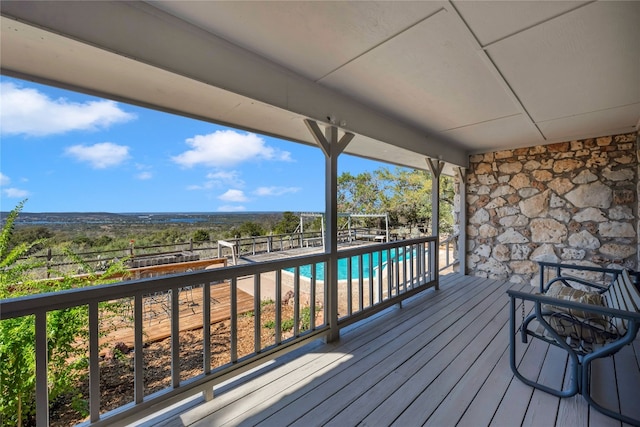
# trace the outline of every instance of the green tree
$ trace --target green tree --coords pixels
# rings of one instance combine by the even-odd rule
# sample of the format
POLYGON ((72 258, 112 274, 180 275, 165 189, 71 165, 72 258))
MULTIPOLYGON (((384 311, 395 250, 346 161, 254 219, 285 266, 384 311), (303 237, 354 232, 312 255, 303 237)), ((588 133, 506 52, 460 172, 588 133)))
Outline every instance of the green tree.
MULTIPOLYGON (((382 167, 370 173, 366 172, 355 176, 347 172, 341 174, 338 178, 338 205, 341 212, 376 214, 388 213, 392 227, 402 225, 412 227, 418 226, 425 230, 429 229, 431 224, 432 210, 431 202, 432 178, 429 172, 422 170, 414 170, 397 167, 393 169, 382 167)), ((439 224, 441 232, 451 232, 453 228, 453 200, 454 192, 453 181, 452 177, 440 176, 440 213, 439 224)), ((381 227, 378 219, 370 219, 369 223, 376 226, 381 227)))
POLYGON ((43 226, 30 226, 17 229, 13 232, 11 237, 9 246, 14 247, 23 243, 30 244, 37 241, 40 241, 54 237, 55 233, 48 228, 43 226))
POLYGON ((241 236, 249 236, 247 237, 260 236, 266 234, 264 228, 259 224, 255 222, 251 221, 246 221, 238 227, 238 231, 241 236))
POLYGON ((192 237, 193 241, 196 242, 204 242, 209 241, 209 232, 206 230, 202 229, 198 229, 193 232, 192 237))
POLYGON ((102 248, 107 246, 111 244, 114 240, 112 237, 105 235, 101 235, 93 241, 93 246, 102 248))
POLYGON ((380 187, 376 176, 369 172, 364 172, 354 176, 348 172, 344 172, 338 178, 338 191, 337 198, 338 210, 341 212, 361 214, 369 214, 380 213, 383 206, 384 199, 380 197, 380 187))
POLYGON ((298 227, 300 223, 300 218, 292 212, 288 211, 285 211, 281 220, 275 225, 274 232, 277 234, 289 234, 294 232, 298 227))

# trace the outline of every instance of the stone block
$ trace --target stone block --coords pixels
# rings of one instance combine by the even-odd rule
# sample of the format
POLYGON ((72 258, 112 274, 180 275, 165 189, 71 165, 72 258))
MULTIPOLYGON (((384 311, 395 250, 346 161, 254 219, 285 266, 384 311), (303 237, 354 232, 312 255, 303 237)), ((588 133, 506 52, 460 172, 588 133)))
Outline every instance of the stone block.
POLYGON ((545 219, 536 218, 531 221, 530 225, 531 233, 532 233, 531 240, 537 243, 561 243, 567 236, 568 232, 566 226, 557 220, 549 218, 545 219))

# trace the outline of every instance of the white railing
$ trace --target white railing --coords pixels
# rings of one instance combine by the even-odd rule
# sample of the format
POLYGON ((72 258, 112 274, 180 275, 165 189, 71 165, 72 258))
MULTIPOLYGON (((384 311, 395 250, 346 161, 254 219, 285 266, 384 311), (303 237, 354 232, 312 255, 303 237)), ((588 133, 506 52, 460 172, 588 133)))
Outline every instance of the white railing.
POLYGON ((46 294, 40 294, 0 301, 0 320, 33 315, 35 324, 36 372, 36 420, 39 427, 49 424, 47 344, 47 314, 53 311, 76 307, 87 307, 89 339, 86 345, 89 385, 89 419, 86 425, 102 425, 145 416, 194 394, 201 393, 205 400, 213 398, 213 386, 288 351, 331 333, 328 318, 338 319, 338 328, 365 318, 427 288, 438 286, 438 273, 432 266, 433 254, 437 246, 436 238, 428 237, 349 249, 337 252, 338 266, 346 262, 347 275, 335 284, 337 292, 330 292, 327 281, 318 275, 320 270, 327 271, 327 264, 334 258, 327 253, 155 278, 129 281, 46 294), (100 384, 100 366, 102 345, 113 333, 120 337, 129 329, 134 350, 131 403, 106 411, 102 406, 100 384), (144 380, 145 365, 144 348, 151 334, 163 321, 165 315, 171 351, 167 388, 154 390, 144 380), (187 378, 181 372, 181 323, 194 322, 202 331, 202 369, 187 378), (212 326, 221 312, 229 326, 226 363, 212 364, 212 326), (250 350, 239 351, 238 321, 253 318, 253 344, 250 350), (273 335, 267 343, 262 335, 263 325, 262 315, 264 300, 274 300, 273 335), (285 300, 293 300, 293 328, 283 336, 283 304, 285 300), (123 308, 120 319, 114 319, 113 307, 123 308), (166 309, 162 312, 151 309, 154 304, 160 304, 166 309), (104 310, 107 303, 112 311, 105 316, 104 310), (113 329, 108 322, 121 322, 113 329), (328 300, 337 294, 337 302, 328 300), (354 269, 364 274, 353 274, 354 269))

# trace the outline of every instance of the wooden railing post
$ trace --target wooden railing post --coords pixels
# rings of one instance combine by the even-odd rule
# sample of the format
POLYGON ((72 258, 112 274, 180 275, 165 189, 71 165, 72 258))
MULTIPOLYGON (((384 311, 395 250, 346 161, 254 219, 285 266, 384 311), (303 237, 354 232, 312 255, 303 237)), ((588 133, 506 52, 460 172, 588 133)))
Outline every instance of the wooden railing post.
POLYGON ((48 247, 47 252, 46 271, 46 278, 50 278, 50 273, 52 258, 52 249, 48 247))

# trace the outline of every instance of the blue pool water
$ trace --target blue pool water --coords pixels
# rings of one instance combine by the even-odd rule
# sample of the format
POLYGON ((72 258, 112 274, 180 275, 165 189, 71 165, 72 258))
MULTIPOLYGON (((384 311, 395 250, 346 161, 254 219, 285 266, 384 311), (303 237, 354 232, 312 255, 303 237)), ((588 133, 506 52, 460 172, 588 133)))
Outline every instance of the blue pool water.
MULTIPOLYGON (((362 275, 360 274, 358 260, 358 256, 352 257, 351 268, 351 279, 357 279, 360 277, 367 280, 370 276, 370 265, 369 261, 371 254, 366 253, 362 255, 362 275)), ((387 260, 387 251, 381 252, 382 258, 380 264, 379 262, 380 252, 373 252, 373 266, 374 270, 373 275, 375 277, 376 271, 380 266, 385 267, 387 260)), ((338 260, 338 280, 346 280, 348 277, 348 270, 347 266, 348 262, 347 258, 342 258, 338 260)), ((316 266, 316 280, 324 280, 324 263, 318 263, 316 266)), ((311 265, 300 266, 300 276, 311 278, 311 265)), ((396 250, 391 250, 391 258, 396 259, 396 250)), ((294 273, 294 268, 287 268, 286 271, 294 273)), ((402 249, 400 249, 400 253, 402 253, 402 249)))

